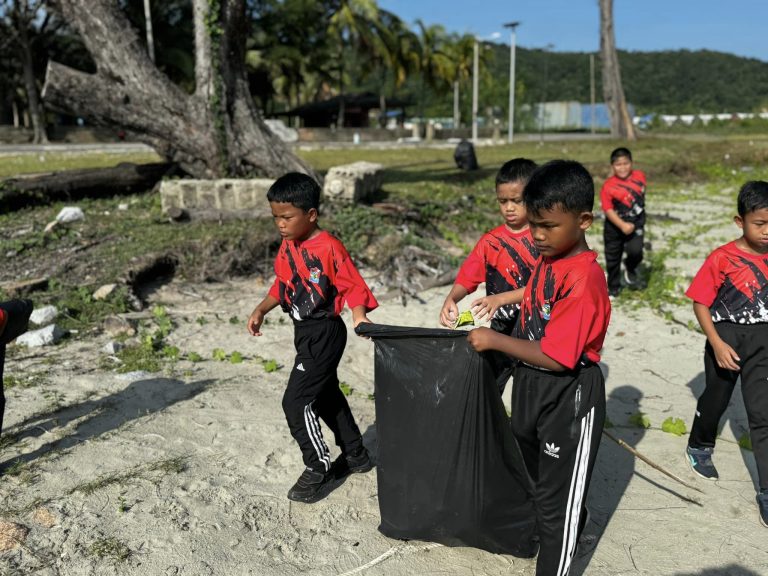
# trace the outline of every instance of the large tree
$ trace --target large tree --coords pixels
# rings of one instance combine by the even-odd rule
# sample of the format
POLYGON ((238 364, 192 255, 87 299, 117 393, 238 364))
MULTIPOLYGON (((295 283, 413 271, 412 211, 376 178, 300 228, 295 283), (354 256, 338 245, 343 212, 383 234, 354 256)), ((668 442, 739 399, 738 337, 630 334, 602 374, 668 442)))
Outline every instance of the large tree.
POLYGON ((90 74, 53 62, 49 62, 43 95, 50 104, 92 122, 119 127, 152 146, 162 155, 178 163, 193 176, 205 178, 259 174, 277 176, 291 169, 311 173, 311 168, 298 158, 266 127, 250 95, 245 70, 246 43, 249 20, 246 15, 246 0, 193 0, 195 63, 195 83, 193 93, 188 93, 174 83, 153 64, 136 32, 115 0, 52 0, 53 5, 82 38, 96 65, 96 73, 90 74))
POLYGON ((599 0, 600 12, 600 43, 602 64, 603 94, 609 112, 611 124, 611 136, 631 140, 635 140, 635 132, 627 106, 621 78, 621 73, 616 49, 613 19, 613 0, 599 0))

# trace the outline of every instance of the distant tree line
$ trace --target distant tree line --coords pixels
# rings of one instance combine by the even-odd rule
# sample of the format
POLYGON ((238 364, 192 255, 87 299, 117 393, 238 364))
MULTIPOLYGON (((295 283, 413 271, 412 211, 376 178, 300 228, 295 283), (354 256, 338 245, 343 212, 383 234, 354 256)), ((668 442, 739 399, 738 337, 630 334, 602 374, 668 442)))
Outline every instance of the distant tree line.
MULTIPOLYGON (((250 27, 247 42, 246 66, 250 91, 258 107, 267 115, 335 95, 343 95, 365 91, 379 95, 383 109, 392 96, 411 101, 410 115, 453 118, 457 95, 460 120, 466 124, 470 116, 473 37, 448 32, 440 26, 405 22, 393 13, 379 8, 375 0, 248 0, 246 9, 250 27)), ((713 51, 618 52, 626 98, 639 112, 694 113, 701 112, 752 111, 768 107, 768 63, 713 51)), ((19 123, 37 105, 33 89, 42 87, 48 58, 80 70, 93 71, 94 65, 81 40, 56 13, 56 2, 40 0, 0 0, 0 106, 6 123, 12 112, 19 123)), ((537 101, 574 100, 588 103, 590 91, 589 54, 556 52, 518 47, 516 101, 522 110, 537 101)), ((151 9, 157 67, 185 91, 193 92, 195 84, 194 36, 191 0, 151 0, 151 9)), ((481 42, 480 114, 506 118, 508 97, 509 46, 505 43, 481 42)), ((117 0, 141 42, 145 42, 144 0, 117 0)), ((595 77, 597 95, 603 94, 599 60, 595 77)))

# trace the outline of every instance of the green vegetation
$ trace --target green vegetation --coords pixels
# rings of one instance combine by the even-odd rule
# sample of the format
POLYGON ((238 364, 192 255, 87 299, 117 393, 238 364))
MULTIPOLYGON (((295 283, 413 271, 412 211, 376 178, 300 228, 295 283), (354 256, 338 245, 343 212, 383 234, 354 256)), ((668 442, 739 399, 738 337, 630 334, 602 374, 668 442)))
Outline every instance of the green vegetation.
POLYGON ((340 382, 339 384, 339 388, 345 397, 346 396, 350 396, 353 392, 354 389, 345 382, 340 382))
POLYGON ((651 427, 651 423, 649 417, 645 413, 641 412, 637 412, 629 417, 629 423, 636 427, 643 428, 647 429, 651 427))
POLYGON ((753 451, 751 437, 748 431, 746 431, 738 438, 738 444, 741 448, 749 451, 753 451))
POLYGON ((278 364, 276 360, 272 359, 262 359, 262 365, 266 373, 270 373, 279 370, 282 366, 278 364))
POLYGON ((99 168, 112 167, 124 162, 140 164, 158 162, 162 159, 153 152, 125 153, 127 152, 114 153, 101 151, 83 152, 46 152, 31 154, 3 155, 0 164, 0 179, 10 178, 25 174, 89 168, 99 168))
POLYGON ((127 560, 132 554, 131 549, 122 541, 114 537, 109 537, 96 540, 88 549, 89 554, 97 558, 110 560, 116 563, 121 563, 127 560))
POLYGON ((662 426, 662 431, 678 436, 686 434, 687 430, 685 422, 681 419, 676 418, 672 417, 669 417, 663 421, 662 426))

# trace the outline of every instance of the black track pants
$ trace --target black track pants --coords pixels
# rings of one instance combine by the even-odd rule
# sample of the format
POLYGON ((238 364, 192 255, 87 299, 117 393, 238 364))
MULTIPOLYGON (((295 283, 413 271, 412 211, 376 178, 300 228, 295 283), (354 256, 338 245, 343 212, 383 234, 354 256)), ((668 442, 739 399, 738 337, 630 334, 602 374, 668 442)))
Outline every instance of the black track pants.
POLYGON ((337 317, 329 320, 307 320, 295 323, 294 343, 297 353, 295 361, 282 402, 283 409, 292 435, 299 445, 306 466, 320 472, 330 471, 331 461, 329 451, 321 431, 319 418, 323 420, 333 433, 337 444, 345 455, 362 447, 362 438, 347 401, 340 389, 337 371, 346 343, 347 334, 344 321, 337 317))
POLYGON ((522 365, 515 370, 512 394, 512 428, 534 485, 538 532, 540 543, 536 572, 537 576, 564 576, 568 574, 581 530, 585 522, 585 507, 587 492, 599 445, 605 417, 605 389, 603 375, 596 364, 572 372, 558 373, 539 370, 522 365))
POLYGON ((5 398, 3 383, 4 373, 4 364, 5 360, 6 344, 0 344, 0 433, 2 433, 2 429, 5 406, 6 401, 5 398))
POLYGON ((740 359, 740 373, 718 367, 711 345, 707 341, 704 354, 705 376, 705 389, 698 400, 696 412, 689 439, 689 446, 696 448, 714 447, 720 420, 728 405, 737 380, 741 375, 742 393, 747 414, 753 451, 757 465, 759 485, 762 490, 768 490, 768 323, 744 325, 727 322, 717 322, 715 327, 720 337, 735 350, 740 359))
POLYGON ((614 291, 621 288, 621 257, 626 252, 625 265, 628 271, 634 272, 643 259, 643 247, 644 237, 642 228, 627 236, 606 219, 604 227, 604 250, 608 277, 607 281, 609 290, 614 291))

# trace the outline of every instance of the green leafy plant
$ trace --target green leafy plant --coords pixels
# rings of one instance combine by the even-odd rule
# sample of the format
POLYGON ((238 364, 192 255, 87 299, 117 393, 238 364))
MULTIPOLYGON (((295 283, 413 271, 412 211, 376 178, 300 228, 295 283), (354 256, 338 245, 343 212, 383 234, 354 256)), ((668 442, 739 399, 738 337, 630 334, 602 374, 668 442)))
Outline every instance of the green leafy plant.
POLYGON ((353 392, 353 388, 349 386, 346 382, 340 382, 339 384, 339 388, 345 397, 346 396, 350 396, 353 392))
POLYGON ((629 420, 630 424, 638 427, 647 429, 651 427, 651 423, 650 420, 646 414, 642 412, 638 412, 630 416, 629 420))
POLYGON ((186 354, 187 361, 188 360, 192 362, 199 362, 203 361, 203 357, 198 353, 196 352, 190 352, 186 354))
POLYGON ((215 360, 220 361, 224 361, 227 359, 227 355, 225 351, 223 349, 219 348, 214 348, 212 352, 212 358, 215 360))
POLYGON ((241 363, 245 360, 244 359, 241 353, 237 351, 233 351, 235 352, 232 352, 229 359, 231 364, 237 364, 241 363))
POLYGON ((276 360, 272 359, 262 359, 262 365, 266 373, 270 373, 279 370, 281 366, 277 362, 276 360))
POLYGON ((201 326, 207 325, 208 321, 205 317, 201 316, 200 316, 196 318, 196 323, 201 326))
POLYGON ((685 422, 681 419, 676 418, 672 417, 669 417, 663 421, 662 426, 662 431, 679 436, 684 435, 687 431, 685 422))
POLYGON ((240 323, 240 319, 237 317, 239 316, 233 316, 229 318, 229 323, 235 325, 241 324, 240 323))

